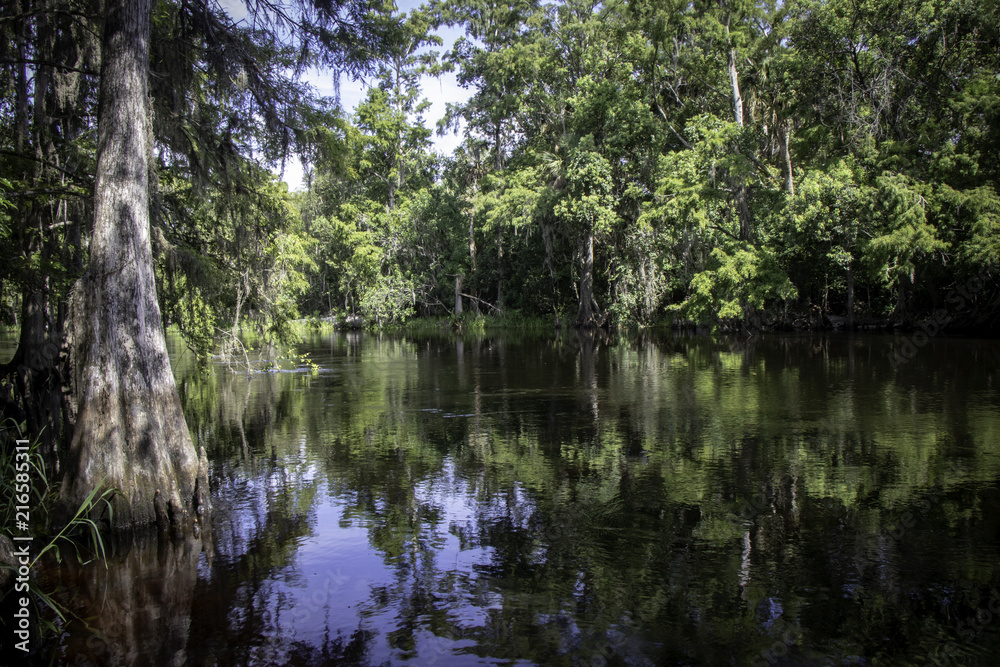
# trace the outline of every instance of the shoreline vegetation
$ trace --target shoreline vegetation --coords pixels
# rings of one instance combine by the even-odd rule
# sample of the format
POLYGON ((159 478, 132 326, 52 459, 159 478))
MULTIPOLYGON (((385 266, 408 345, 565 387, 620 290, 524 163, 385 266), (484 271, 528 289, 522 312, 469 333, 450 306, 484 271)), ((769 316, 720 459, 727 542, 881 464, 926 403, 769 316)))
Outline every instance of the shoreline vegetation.
MULTIPOLYGON (((995 320, 964 317, 944 309, 914 317, 905 323, 887 318, 856 318, 852 324, 845 316, 814 314, 810 316, 804 314, 791 320, 762 323, 759 328, 751 330, 740 326, 711 326, 684 319, 667 319, 647 324, 631 322, 613 326, 608 324, 592 328, 610 331, 654 330, 704 334, 757 334, 811 332, 848 333, 909 333, 919 331, 932 331, 931 335, 978 336, 986 338, 999 338, 1000 332, 995 320)), ((557 315, 541 316, 526 316, 516 313, 512 315, 464 314, 459 316, 415 317, 400 323, 381 324, 366 320, 358 315, 337 315, 296 319, 292 322, 298 329, 345 331, 377 331, 389 333, 441 334, 494 333, 507 331, 539 333, 564 329, 578 329, 557 315)))

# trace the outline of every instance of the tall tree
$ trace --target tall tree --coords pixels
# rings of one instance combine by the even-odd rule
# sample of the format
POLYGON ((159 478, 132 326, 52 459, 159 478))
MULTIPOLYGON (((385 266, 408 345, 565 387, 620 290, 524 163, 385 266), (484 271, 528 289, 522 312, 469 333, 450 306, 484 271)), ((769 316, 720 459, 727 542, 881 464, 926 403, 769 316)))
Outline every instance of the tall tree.
POLYGON ((0 125, 0 172, 7 178, 12 200, 16 202, 0 251, 0 281, 20 329, 18 348, 12 360, 0 369, 14 391, 14 397, 25 417, 27 429, 43 441, 47 454, 54 460, 56 443, 72 427, 62 392, 63 376, 59 355, 68 288, 82 271, 81 238, 90 224, 89 194, 93 191, 92 137, 100 43, 86 17, 98 12, 90 0, 22 0, 0 5, 0 125))
POLYGON ((153 0, 120 0, 108 3, 103 41, 94 208, 94 230, 90 246, 90 263, 76 294, 74 331, 75 369, 80 400, 77 424, 71 442, 60 502, 67 509, 78 507, 94 488, 104 485, 118 489, 112 521, 117 528, 154 523, 179 525, 209 505, 205 450, 198 456, 188 432, 169 362, 155 286, 149 222, 149 175, 151 136, 148 88, 150 20, 153 0))

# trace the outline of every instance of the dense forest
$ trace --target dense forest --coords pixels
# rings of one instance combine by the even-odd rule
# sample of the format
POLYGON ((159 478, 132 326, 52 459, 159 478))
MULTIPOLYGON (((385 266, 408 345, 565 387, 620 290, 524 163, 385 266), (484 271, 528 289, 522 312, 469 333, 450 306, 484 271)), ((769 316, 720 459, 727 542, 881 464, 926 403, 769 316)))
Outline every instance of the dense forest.
MULTIPOLYGON (((165 324, 178 326, 193 347, 204 352, 233 341, 244 327, 281 339, 295 318, 333 316, 385 327, 418 316, 529 318, 578 327, 679 323, 738 329, 872 325, 993 327, 1000 311, 996 272, 1000 248, 1000 40, 998 7, 970 0, 633 1, 437 0, 408 14, 371 0, 288 2, 253 0, 240 20, 214 2, 154 1, 149 37, 150 229, 158 297, 165 324), (471 95, 435 128, 427 127, 422 79, 452 70, 471 95), (352 112, 317 94, 302 76, 312 66, 368 82, 366 97, 352 112), (306 164, 307 191, 292 193, 272 174, 293 159, 306 164), (462 145, 449 157, 432 151, 432 133, 461 132, 462 145), (445 51, 433 30, 458 25, 466 35, 445 51)), ((19 358, 54 364, 67 329, 74 285, 86 271, 93 224, 103 18, 98 0, 19 0, 0 8, 0 318, 22 330, 19 358)))
POLYGON ((991 326, 999 312, 994 272, 999 255, 997 171, 1000 15, 982 3, 948 1, 638 2, 485 3, 462 0, 436 3, 404 19, 405 38, 381 57, 376 85, 338 132, 336 159, 318 160, 314 179, 298 206, 296 267, 297 305, 303 314, 343 311, 378 321, 462 311, 555 315, 558 323, 583 327, 673 321, 736 329, 890 323, 910 325, 933 314, 953 324, 991 326), (429 155, 415 75, 432 67, 453 68, 472 95, 467 103, 452 107, 439 132, 460 128, 466 140, 456 153, 440 161, 429 155), (436 61, 416 55, 430 25, 461 25, 467 36, 436 61))

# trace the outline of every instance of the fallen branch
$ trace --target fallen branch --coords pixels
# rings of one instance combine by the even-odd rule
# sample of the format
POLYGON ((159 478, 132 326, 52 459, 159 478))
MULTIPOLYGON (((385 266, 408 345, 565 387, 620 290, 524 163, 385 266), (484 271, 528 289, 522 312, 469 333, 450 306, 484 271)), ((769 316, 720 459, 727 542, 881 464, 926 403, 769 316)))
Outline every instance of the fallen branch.
POLYGON ((465 293, 460 293, 461 296, 468 298, 478 303, 483 304, 487 306, 493 310, 498 314, 502 311, 492 304, 482 299, 472 295, 465 293))

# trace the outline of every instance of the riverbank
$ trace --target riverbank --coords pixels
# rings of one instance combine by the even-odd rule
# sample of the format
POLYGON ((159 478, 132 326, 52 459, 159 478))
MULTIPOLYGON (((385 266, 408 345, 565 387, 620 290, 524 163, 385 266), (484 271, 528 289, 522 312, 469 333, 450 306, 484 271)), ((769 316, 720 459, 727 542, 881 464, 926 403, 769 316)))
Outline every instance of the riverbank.
MULTIPOLYGON (((677 318, 666 317, 650 323, 629 322, 623 325, 606 324, 600 328, 611 330, 657 329, 705 333, 769 333, 817 331, 866 333, 911 333, 920 331, 955 335, 994 338, 1000 333, 1000 321, 988 311, 978 312, 959 305, 950 309, 943 308, 902 318, 864 316, 851 320, 846 316, 823 313, 818 309, 767 321, 738 321, 718 322, 713 325, 677 318)), ((572 318, 555 315, 526 315, 514 310, 497 315, 464 313, 458 316, 415 317, 404 322, 384 323, 369 321, 357 315, 337 315, 296 320, 295 324, 317 330, 373 330, 419 334, 454 333, 470 334, 517 330, 538 332, 573 328, 572 318)))

